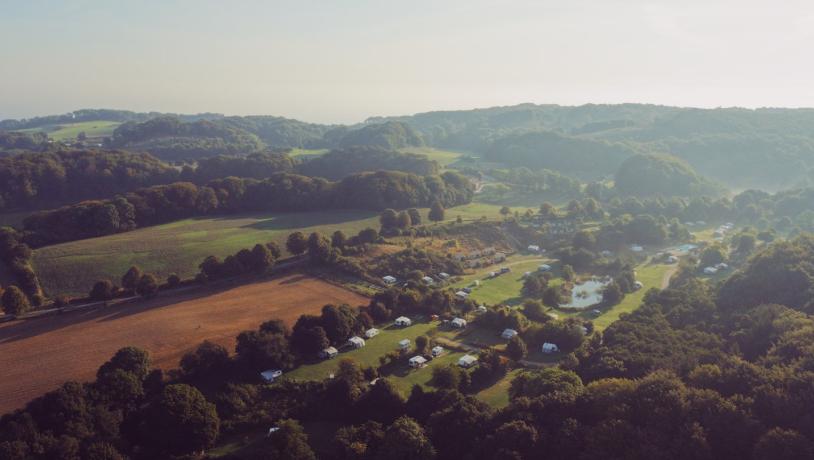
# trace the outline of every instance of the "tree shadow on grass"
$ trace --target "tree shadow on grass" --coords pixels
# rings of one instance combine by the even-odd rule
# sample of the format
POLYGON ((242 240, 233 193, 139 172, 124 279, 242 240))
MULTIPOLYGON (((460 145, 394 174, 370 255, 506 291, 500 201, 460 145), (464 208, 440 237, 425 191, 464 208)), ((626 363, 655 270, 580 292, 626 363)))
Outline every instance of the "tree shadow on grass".
POLYGON ((369 212, 354 210, 339 210, 337 211, 319 212, 315 211, 280 213, 254 217, 260 219, 259 221, 242 226, 241 228, 245 228, 264 231, 275 230, 292 230, 304 227, 322 226, 331 225, 339 225, 350 221, 367 219, 377 215, 369 212))

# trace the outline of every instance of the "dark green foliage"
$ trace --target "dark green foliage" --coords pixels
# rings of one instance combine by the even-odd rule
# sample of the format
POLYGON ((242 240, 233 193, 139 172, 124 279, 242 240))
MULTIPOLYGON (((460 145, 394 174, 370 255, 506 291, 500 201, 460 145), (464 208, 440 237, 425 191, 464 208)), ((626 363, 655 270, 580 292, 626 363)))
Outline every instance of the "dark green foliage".
POLYGON ((528 350, 525 342, 520 336, 516 336, 511 338, 507 344, 506 351, 508 356, 514 360, 519 361, 525 358, 528 354, 528 350))
POLYGON ((190 376, 204 376, 223 371, 227 369, 230 362, 228 350, 222 346, 209 341, 205 341, 193 351, 187 353, 180 359, 180 367, 184 374, 190 376))
POLYGON ((555 367, 551 367, 536 371, 524 371, 512 380, 509 392, 512 399, 516 399, 522 397, 534 398, 542 396, 553 399, 560 397, 577 398, 584 390, 583 383, 579 376, 573 372, 564 370, 555 367))
POLYGON ((721 194, 722 188, 699 176, 689 164, 675 157, 667 155, 635 155, 624 161, 616 172, 614 185, 619 192, 626 195, 647 196, 653 195, 670 196, 712 196, 721 194))
POLYGON ((348 131, 339 142, 341 147, 362 146, 366 146, 377 147, 387 149, 396 149, 414 146, 422 146, 424 143, 420 135, 407 124, 399 122, 388 121, 380 124, 369 124, 357 130, 348 131))
POLYGON ((116 290, 115 286, 108 280, 101 280, 94 284, 93 288, 89 294, 89 299, 99 301, 110 300, 115 296, 116 290))
POLYGON ((146 274, 141 277, 136 288, 136 293, 143 297, 151 297, 156 295, 159 287, 158 282, 155 276, 151 274, 146 274))
POLYGON ((213 445, 218 435, 220 421, 214 404, 208 402, 204 396, 195 388, 184 384, 175 384, 166 386, 158 398, 148 409, 148 416, 144 421, 142 430, 150 441, 151 450, 175 454, 186 454, 205 449, 213 445))
POLYGON ((430 209, 428 217, 430 221, 435 222, 439 222, 445 220, 445 210, 442 204, 438 201, 434 201, 430 209))
POLYGON ((289 348, 289 342, 282 334, 270 333, 259 331, 243 331, 237 338, 236 352, 238 359, 248 367, 257 371, 263 371, 269 369, 288 369, 294 366, 294 361, 293 356, 289 348))
POLYGON ((133 265, 123 276, 121 280, 121 286, 125 289, 131 290, 135 290, 137 286, 143 275, 143 274, 139 267, 133 265))
POLYGON ((405 416, 398 419, 391 425, 387 429, 383 440, 376 456, 376 460, 432 460, 435 456, 435 450, 426 435, 423 428, 411 418, 405 416))
POLYGON ((22 291, 16 286, 10 286, 2 292, 2 297, 0 297, 0 305, 2 305, 3 310, 6 314, 19 315, 26 313, 31 307, 28 299, 22 291))
POLYGON ((317 458, 308 443, 308 437, 301 425, 296 420, 286 419, 278 422, 276 425, 277 430, 269 435, 267 439, 263 441, 262 454, 259 458, 263 458, 285 460, 314 460, 317 458))
MULTIPOLYGON (((400 171, 420 175, 431 175, 438 174, 439 170, 438 164, 434 161, 430 160, 424 155, 397 152, 373 147, 353 147, 343 149, 333 150, 326 154, 308 161, 298 166, 297 171, 308 176, 318 176, 333 180, 337 180, 349 175, 366 171, 377 171, 381 170, 400 171)), ((239 177, 252 177, 242 175, 239 177)))

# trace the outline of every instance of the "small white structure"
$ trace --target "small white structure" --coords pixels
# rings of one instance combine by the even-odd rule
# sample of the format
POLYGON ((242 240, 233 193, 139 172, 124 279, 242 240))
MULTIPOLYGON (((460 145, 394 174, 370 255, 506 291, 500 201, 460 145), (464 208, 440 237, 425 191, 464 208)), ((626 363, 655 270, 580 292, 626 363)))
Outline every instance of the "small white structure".
POLYGON ((390 285, 394 284, 398 281, 397 280, 395 277, 388 275, 386 277, 385 275, 382 279, 385 284, 390 285))
POLYGON ((444 348, 440 346, 436 346, 431 349, 431 354, 433 357, 437 357, 439 356, 444 352, 444 348))
POLYGON ((472 284, 472 286, 476 287, 480 286, 480 280, 474 280, 472 284))
POLYGON ((422 282, 426 285, 432 285, 434 284, 434 280, 430 277, 429 276, 425 276, 421 278, 422 282))
POLYGON ((636 252, 641 252, 644 250, 643 246, 635 244, 634 244, 630 246, 631 251, 636 252))
POLYGON ((365 340, 360 337, 356 336, 354 336, 349 339, 347 343, 354 348, 358 349, 364 347, 365 345, 365 340))
POLYGON ((322 350, 319 354, 321 358, 326 359, 330 359, 335 357, 338 355, 338 351, 336 348, 331 346, 322 350))
POLYGON ((442 272, 438 274, 438 277, 444 280, 449 279, 450 277, 450 275, 448 273, 442 272))
POLYGON ((671 255, 666 259, 667 263, 673 264, 678 262, 678 258, 675 256, 671 255))
POLYGON ((538 269, 539 271, 544 272, 550 271, 552 267, 550 265, 546 264, 543 264, 538 267, 538 269))
POLYGON ((273 426, 275 427, 270 427, 267 434, 267 437, 269 437, 274 433, 280 430, 281 429, 277 426, 273 426))
POLYGON ((490 271, 488 274, 488 278, 493 278, 499 275, 498 274, 498 273, 494 271, 490 271))
POLYGON ((404 316, 400 316, 394 321, 395 325, 399 327, 406 327, 411 326, 412 323, 410 319, 404 316))
POLYGON ((725 263, 722 262, 715 265, 715 268, 720 271, 729 269, 729 265, 725 263))
POLYGON ((487 308, 483 305, 479 305, 476 309, 476 312, 480 314, 486 313, 487 312, 487 308))
POLYGON ((456 297, 462 300, 465 300, 470 295, 466 292, 462 291, 457 291, 455 294, 456 297))
POLYGON ((404 339, 398 342, 399 349, 404 350, 409 349, 411 345, 411 341, 408 339, 404 339))
POLYGON ((501 337, 504 339, 510 339, 518 335, 517 331, 513 329, 507 328, 502 332, 501 337))
POLYGON ((466 328, 468 322, 464 319, 455 317, 450 323, 453 328, 461 329, 466 328))
POLYGON ((371 329, 366 330, 364 335, 365 335, 366 338, 369 339, 378 335, 380 331, 378 329, 374 328, 369 328, 371 329))
POLYGON ((639 290, 639 289, 643 288, 643 283, 642 283, 639 281, 635 281, 634 284, 634 288, 635 290, 639 290))
POLYGON ((548 354, 556 352, 560 351, 559 350, 557 344, 547 342, 542 345, 542 352, 548 354))
POLYGON ((413 357, 408 360, 410 367, 417 368, 424 367, 422 366, 426 365, 427 361, 423 356, 418 355, 413 357))
POLYGON ((283 371, 278 369, 274 369, 272 370, 267 370, 260 373, 261 377, 267 382, 272 382, 283 374, 283 371))
POLYGON ((458 366, 465 368, 467 368, 471 367, 476 364, 477 360, 477 357, 468 354, 463 356, 458 360, 458 366))
POLYGON ((527 251, 536 253, 540 251, 540 246, 536 245, 530 245, 527 247, 527 251))
POLYGON ((712 266, 708 266, 703 269, 704 274, 711 275, 713 275, 717 273, 718 271, 718 269, 712 266))

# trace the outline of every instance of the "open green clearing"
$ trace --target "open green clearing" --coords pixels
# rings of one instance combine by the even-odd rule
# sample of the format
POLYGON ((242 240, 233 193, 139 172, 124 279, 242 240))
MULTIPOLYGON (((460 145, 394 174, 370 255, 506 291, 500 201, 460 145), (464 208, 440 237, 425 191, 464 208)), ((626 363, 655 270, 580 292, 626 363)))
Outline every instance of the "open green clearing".
POLYGON ((120 122, 108 121, 86 121, 88 122, 66 123, 62 124, 48 125, 43 127, 21 130, 21 132, 44 132, 51 138, 58 141, 75 139, 80 132, 85 132, 89 138, 111 136, 116 127, 120 126, 120 122))
POLYGON ((64 294, 73 295, 86 294, 95 281, 106 278, 116 280, 133 264, 162 278, 176 272, 181 278, 195 276, 202 260, 209 255, 224 257, 259 243, 275 241, 282 245, 289 234, 294 231, 331 233, 339 228, 349 234, 354 234, 367 227, 378 228, 378 215, 370 212, 345 210, 314 212, 240 215, 182 220, 166 224, 108 236, 71 242, 40 248, 34 252, 34 267, 48 295, 64 294))
POLYGON ((311 149, 293 148, 288 154, 292 157, 315 157, 320 156, 328 152, 330 149, 311 149))
POLYGON ((400 150, 404 152, 425 155, 430 159, 437 162, 441 167, 446 167, 458 160, 464 154, 461 152, 457 152, 426 147, 408 147, 400 150))
POLYGON ((523 284, 523 273, 527 271, 533 272, 537 270, 540 264, 551 263, 550 259, 534 256, 515 256, 509 258, 503 263, 480 269, 473 274, 461 277, 461 281, 456 282, 452 287, 461 288, 468 286, 475 280, 480 280, 480 286, 474 287, 470 297, 475 300, 489 305, 505 304, 512 305, 519 304, 521 300, 521 292, 523 284), (486 279, 489 272, 496 271, 503 266, 511 268, 511 272, 490 279, 486 279))

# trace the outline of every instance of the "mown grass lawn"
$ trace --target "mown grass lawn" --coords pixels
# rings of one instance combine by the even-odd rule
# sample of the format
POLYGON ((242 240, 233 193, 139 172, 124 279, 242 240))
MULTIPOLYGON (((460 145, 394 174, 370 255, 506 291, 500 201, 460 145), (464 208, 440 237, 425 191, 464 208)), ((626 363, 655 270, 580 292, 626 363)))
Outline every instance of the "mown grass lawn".
POLYGON ((462 288, 470 285, 475 280, 480 280, 480 286, 474 288, 470 295, 472 299, 489 305, 504 304, 515 305, 520 303, 522 299, 523 273, 527 271, 533 272, 538 270, 539 266, 544 263, 552 264, 551 259, 533 255, 510 257, 503 263, 480 269, 473 274, 462 276, 460 281, 453 284, 453 288, 462 288), (511 268, 511 272, 489 279, 487 277, 489 272, 498 270, 503 266, 511 268))
POLYGON ((507 407, 510 401, 508 392, 512 379, 516 377, 523 369, 516 369, 511 371, 505 376, 493 385, 482 390, 474 395, 479 399, 496 409, 507 407))

